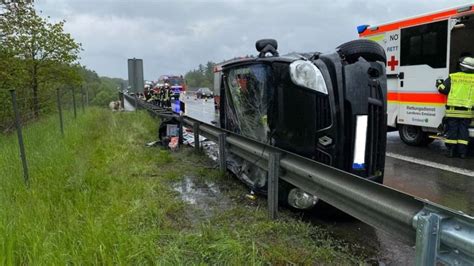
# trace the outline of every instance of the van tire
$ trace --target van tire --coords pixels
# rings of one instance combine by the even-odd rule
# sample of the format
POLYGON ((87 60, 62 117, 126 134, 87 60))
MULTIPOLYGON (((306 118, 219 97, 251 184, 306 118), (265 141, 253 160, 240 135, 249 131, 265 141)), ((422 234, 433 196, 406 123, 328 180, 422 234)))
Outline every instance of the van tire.
POLYGON ((418 126, 406 125, 401 124, 400 126, 399 124, 399 134, 402 141, 406 144, 410 146, 425 146, 429 144, 435 140, 431 138, 430 139, 428 134, 422 130, 422 128, 418 126))
POLYGON ((361 57, 368 61, 381 61, 386 65, 386 56, 385 51, 381 45, 374 41, 364 39, 360 39, 345 43, 337 47, 339 54, 349 63, 353 63, 358 61, 359 57, 361 57))

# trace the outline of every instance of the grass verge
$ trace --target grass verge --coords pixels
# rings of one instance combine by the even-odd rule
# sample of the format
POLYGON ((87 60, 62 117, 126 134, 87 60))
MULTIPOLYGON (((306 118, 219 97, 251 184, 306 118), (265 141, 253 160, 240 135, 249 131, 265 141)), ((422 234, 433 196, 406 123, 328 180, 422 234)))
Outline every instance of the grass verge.
POLYGON ((268 221, 265 208, 260 205, 248 205, 239 197, 245 190, 210 168, 210 163, 205 157, 197 155, 185 149, 176 153, 154 148, 145 148, 144 143, 156 136, 156 123, 145 113, 114 113, 99 109, 90 109, 75 120, 67 116, 65 137, 60 136, 57 124, 57 117, 49 117, 24 129, 26 151, 30 170, 31 182, 29 189, 23 184, 16 135, 0 136, 0 264, 185 264, 289 264, 349 264, 358 263, 359 258, 350 255, 347 247, 339 244, 323 230, 306 223, 283 217, 277 221, 268 221), (231 202, 222 209, 218 206, 208 207, 218 210, 207 216, 192 215, 198 213, 197 207, 183 201, 171 185, 180 181, 185 176, 192 176, 200 180, 209 179, 223 187, 231 202))

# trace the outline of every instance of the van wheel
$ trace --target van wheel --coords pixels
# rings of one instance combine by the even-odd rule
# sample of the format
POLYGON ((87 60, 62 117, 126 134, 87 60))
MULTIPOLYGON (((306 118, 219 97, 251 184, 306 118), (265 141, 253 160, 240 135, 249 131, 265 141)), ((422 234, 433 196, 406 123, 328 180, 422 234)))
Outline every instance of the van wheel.
POLYGON ((425 146, 429 144, 435 140, 431 138, 430 139, 428 134, 427 133, 422 131, 421 127, 417 126, 405 125, 399 125, 399 134, 402 141, 406 144, 412 146, 425 146))
POLYGON ((342 57, 349 63, 354 63, 361 57, 369 61, 381 61, 386 65, 386 56, 385 51, 381 45, 374 41, 364 39, 360 39, 345 43, 341 45, 337 48, 342 57))

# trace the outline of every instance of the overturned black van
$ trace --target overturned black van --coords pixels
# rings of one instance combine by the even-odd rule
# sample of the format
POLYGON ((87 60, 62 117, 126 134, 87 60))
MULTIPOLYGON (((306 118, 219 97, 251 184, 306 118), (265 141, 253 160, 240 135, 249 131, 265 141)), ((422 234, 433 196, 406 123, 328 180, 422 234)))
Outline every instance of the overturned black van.
MULTIPOLYGON (((386 80, 385 69, 386 59, 384 50, 377 43, 367 40, 356 40, 339 46, 335 52, 325 54, 317 53, 307 53, 279 56, 276 41, 270 38, 256 42, 258 57, 239 60, 223 65, 220 85, 220 126, 235 133, 272 145, 377 182, 383 182, 386 139, 386 80)), ((230 169, 256 191, 266 191, 266 173, 241 158, 234 157, 234 164, 230 163, 230 169)), ((307 195, 295 188, 291 188, 286 192, 288 203, 297 208, 309 208, 317 202, 317 195, 307 195)))

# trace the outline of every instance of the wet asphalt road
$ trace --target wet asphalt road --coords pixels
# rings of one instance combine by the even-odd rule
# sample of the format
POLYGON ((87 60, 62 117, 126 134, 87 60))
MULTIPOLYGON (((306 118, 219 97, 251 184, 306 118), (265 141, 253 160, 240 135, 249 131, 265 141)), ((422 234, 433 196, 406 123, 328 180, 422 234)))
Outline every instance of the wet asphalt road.
POLYGON ((418 197, 432 201, 453 209, 460 210, 474 217, 474 154, 471 153, 467 159, 452 158, 448 158, 444 155, 445 149, 443 142, 437 140, 426 147, 411 147, 407 146, 399 139, 398 133, 388 133, 386 165, 384 184, 388 186, 418 197))
MULTIPOLYGON (((411 147, 404 144, 400 139, 397 132, 389 132, 387 138, 387 153, 385 170, 384 185, 388 186, 419 198, 426 199, 453 209, 460 210, 474 217, 474 155, 472 151, 468 159, 450 158, 445 157, 445 148, 443 143, 437 140, 426 147, 411 147)), ((373 248, 378 250, 374 260, 379 263, 398 265, 414 265, 414 248, 407 245, 397 240, 383 232, 358 221, 329 221, 315 217, 312 222, 325 226, 338 235, 353 243, 366 243, 368 248, 373 248)), ((218 116, 214 111, 213 100, 197 100, 193 97, 185 98, 186 106, 186 115, 193 117, 207 123, 218 120, 218 116)))

